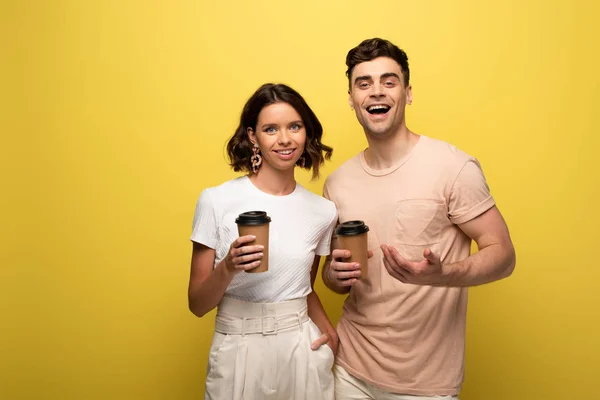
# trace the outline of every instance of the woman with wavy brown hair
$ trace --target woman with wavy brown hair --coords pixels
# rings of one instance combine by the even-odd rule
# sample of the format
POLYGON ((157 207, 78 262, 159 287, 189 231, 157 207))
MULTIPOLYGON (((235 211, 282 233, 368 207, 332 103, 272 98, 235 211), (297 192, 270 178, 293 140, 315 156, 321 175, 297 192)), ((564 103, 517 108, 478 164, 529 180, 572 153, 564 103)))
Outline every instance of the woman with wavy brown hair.
POLYGON ((337 336, 313 288, 321 256, 329 255, 331 238, 337 221, 337 212, 333 203, 307 190, 295 181, 295 168, 311 170, 314 178, 318 177, 320 165, 331 156, 332 149, 321 142, 323 130, 319 120, 299 93, 284 84, 265 84, 254 93, 244 106, 239 125, 227 146, 230 163, 234 170, 247 174, 215 187, 204 189, 200 195, 195 211, 192 236, 193 248, 188 296, 190 309, 198 318, 217 307, 215 331, 209 357, 205 399, 243 399, 334 400, 332 368, 337 347, 337 336), (271 218, 268 251, 268 271, 259 273, 250 273, 264 262, 263 247, 252 243, 255 236, 239 236, 235 220, 238 215, 252 210, 262 210, 271 218))

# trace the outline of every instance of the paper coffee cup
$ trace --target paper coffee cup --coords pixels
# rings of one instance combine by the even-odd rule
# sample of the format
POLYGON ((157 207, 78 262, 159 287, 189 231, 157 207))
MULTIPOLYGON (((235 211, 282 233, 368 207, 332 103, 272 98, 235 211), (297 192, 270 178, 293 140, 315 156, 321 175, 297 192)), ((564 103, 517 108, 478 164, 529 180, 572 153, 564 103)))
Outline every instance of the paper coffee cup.
POLYGON ((263 257, 259 266, 245 272, 253 273, 266 272, 268 269, 269 230, 269 225, 272 219, 263 211, 250 211, 240 214, 236 219, 236 223, 238 227, 239 236, 253 235, 257 238, 252 242, 245 244, 248 245, 260 245, 264 246, 263 257))
POLYGON ((369 230, 368 226, 363 221, 357 220, 341 223, 336 229, 337 240, 339 249, 349 250, 352 253, 350 259, 345 259, 344 262, 359 263, 361 274, 360 279, 363 280, 367 278, 368 272, 368 240, 367 233, 369 230))

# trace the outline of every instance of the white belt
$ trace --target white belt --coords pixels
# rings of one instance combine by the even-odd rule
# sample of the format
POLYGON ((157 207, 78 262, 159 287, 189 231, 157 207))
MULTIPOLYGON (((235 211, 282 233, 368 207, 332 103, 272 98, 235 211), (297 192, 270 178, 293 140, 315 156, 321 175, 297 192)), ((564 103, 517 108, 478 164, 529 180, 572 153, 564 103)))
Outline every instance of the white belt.
POLYGON ((305 298, 279 303, 250 303, 228 298, 224 298, 219 305, 215 325, 215 331, 223 334, 238 335, 255 334, 274 335, 281 331, 286 331, 296 329, 302 329, 302 324, 309 319, 307 311, 306 300, 305 298))

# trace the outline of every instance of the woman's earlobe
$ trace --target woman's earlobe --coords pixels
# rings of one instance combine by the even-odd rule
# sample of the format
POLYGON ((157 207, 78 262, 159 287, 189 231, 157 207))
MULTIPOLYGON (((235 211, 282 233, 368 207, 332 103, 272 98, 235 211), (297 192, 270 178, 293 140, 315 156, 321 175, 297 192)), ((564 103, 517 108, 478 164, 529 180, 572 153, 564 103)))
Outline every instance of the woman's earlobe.
POLYGON ((251 143, 255 145, 257 144, 256 141, 254 131, 251 127, 248 127, 246 130, 248 137, 251 143))

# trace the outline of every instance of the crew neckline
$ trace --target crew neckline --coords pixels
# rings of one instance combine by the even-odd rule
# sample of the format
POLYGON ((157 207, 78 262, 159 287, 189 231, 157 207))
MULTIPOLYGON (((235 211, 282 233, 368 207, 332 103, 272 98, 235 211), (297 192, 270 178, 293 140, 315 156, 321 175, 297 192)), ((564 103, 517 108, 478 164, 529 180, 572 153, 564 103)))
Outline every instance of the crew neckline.
POLYGON ((297 181, 294 188, 294 189, 291 193, 284 195, 276 195, 265 192, 257 187, 254 183, 250 180, 248 175, 245 175, 243 178, 252 189, 253 190, 258 192, 262 194, 262 195, 269 196, 275 198, 288 198, 293 195, 295 195, 298 191, 300 187, 300 186, 297 181))
POLYGON ((415 152, 421 145, 422 142, 428 138, 423 134, 419 135, 419 139, 412 149, 394 165, 388 168, 382 169, 375 169, 369 166, 366 161, 365 154, 366 149, 362 151, 359 155, 359 161, 364 171, 373 176, 383 176, 388 175, 396 171, 410 159, 415 152))

